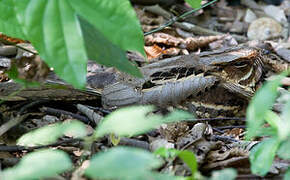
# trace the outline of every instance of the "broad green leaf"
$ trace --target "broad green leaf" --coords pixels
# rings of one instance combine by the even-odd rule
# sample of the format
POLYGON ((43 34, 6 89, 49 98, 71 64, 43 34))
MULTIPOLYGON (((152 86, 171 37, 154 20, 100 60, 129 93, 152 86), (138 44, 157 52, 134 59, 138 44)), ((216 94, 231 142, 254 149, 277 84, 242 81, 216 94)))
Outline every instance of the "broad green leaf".
POLYGON ((289 180, 290 178, 290 169, 289 167, 285 174, 283 180, 289 180))
POLYGON ((273 128, 277 130, 279 125, 279 123, 281 120, 279 116, 274 112, 270 110, 268 110, 265 115, 265 119, 268 124, 269 122, 269 125, 273 128))
POLYGON ((26 38, 21 28, 19 23, 18 23, 14 9, 14 4, 12 0, 0 0, 0 32, 1 32, 9 36, 11 36, 17 38, 26 39, 26 38))
POLYGON ((277 155, 281 158, 286 159, 290 159, 290 135, 287 140, 282 142, 277 152, 277 155))
POLYGON ((284 140, 288 137, 290 137, 290 101, 288 101, 284 106, 283 110, 282 111, 281 119, 282 119, 279 124, 279 128, 278 130, 280 139, 283 140, 284 140))
POLYGON ((81 138, 86 136, 87 135, 87 131, 85 125, 81 122, 77 120, 70 120, 68 121, 64 121, 62 124, 62 133, 67 136, 77 138, 81 138))
POLYGON ((113 44, 97 29, 89 23, 83 18, 79 17, 80 24, 83 32, 84 42, 85 40, 85 45, 89 59, 94 60, 98 63, 109 67, 113 66, 124 72, 131 74, 138 77, 142 77, 142 75, 138 68, 128 61, 126 56, 126 52, 119 47, 113 44))
POLYGON ((117 110, 105 117, 96 130, 95 135, 97 138, 101 137, 106 134, 113 133, 119 136, 131 136, 141 134, 146 132, 152 129, 156 128, 163 123, 164 123, 164 119, 170 119, 170 122, 183 120, 192 115, 186 112, 181 113, 181 111, 177 117, 175 112, 168 114, 165 118, 157 114, 153 114, 154 106, 147 106, 135 106, 122 108, 117 110), (173 119, 172 117, 173 114, 173 119))
POLYGON ((170 148, 169 149, 164 147, 162 147, 154 151, 154 154, 157 155, 158 155, 166 159, 167 160, 170 158, 176 158, 174 157, 178 156, 178 154, 180 151, 176 149, 170 148))
POLYGON ((85 174, 91 178, 102 179, 124 179, 135 178, 139 176, 145 175, 150 172, 150 170, 154 168, 158 168, 162 163, 159 159, 155 158, 154 155, 144 150, 135 148, 125 147, 116 147, 110 149, 106 152, 102 152, 97 154, 91 159, 89 167, 85 170, 85 174))
POLYGON ((69 157, 65 152, 58 150, 40 150, 42 151, 38 151, 30 153, 23 157, 19 163, 15 166, 12 168, 6 169, 1 173, 0 174, 0 179, 7 180, 20 180, 35 179, 39 179, 47 177, 52 177, 56 175, 72 168, 72 163, 69 157))
POLYGON ((46 145, 57 141, 58 138, 64 135, 66 135, 71 136, 76 138, 83 137, 86 135, 86 131, 85 127, 81 122, 77 121, 69 121, 71 122, 58 123, 51 125, 45 126, 41 128, 37 129, 26 134, 19 138, 17 142, 18 145, 29 146, 46 145))
POLYGON ((173 176, 168 174, 164 174, 152 172, 149 172, 145 174, 138 177, 132 177, 125 180, 137 180, 135 179, 140 180, 186 180, 186 178, 185 177, 177 176, 173 176))
POLYGON ((256 136, 256 134, 257 130, 261 127, 264 122, 265 115, 266 113, 271 107, 275 101, 276 98, 278 94, 277 89, 280 86, 281 82, 280 84, 281 79, 285 76, 277 76, 276 79, 268 82, 260 89, 259 89, 248 107, 246 116, 247 120, 247 138, 250 138, 256 136))
POLYGON ((91 24, 102 34, 115 45, 119 46, 124 50, 134 50, 138 51, 145 56, 143 35, 140 24, 134 11, 129 1, 130 0, 116 0, 112 1, 96 0, 88 0, 80 2, 79 0, 70 0, 69 2, 74 9, 77 14, 88 21, 91 24))
POLYGON ((201 0, 185 0, 191 7, 196 9, 201 7, 201 0))
POLYGON ((176 149, 168 149, 163 147, 158 149, 153 153, 156 155, 158 155, 166 159, 173 158, 178 156, 190 169, 193 177, 194 177, 197 172, 197 163, 195 155, 191 152, 186 150, 181 151, 176 149))
POLYGON ((186 150, 182 150, 184 151, 180 151, 178 154, 178 157, 183 160, 186 164, 191 170, 193 177, 194 175, 197 171, 197 161, 195 156, 194 153, 186 150))
MULTIPOLYGON (((18 19, 26 36, 39 53, 40 55, 49 66, 54 68, 54 70, 61 78, 79 88, 84 87, 86 81, 85 77, 86 73, 86 69, 87 57, 80 26, 75 12, 68 0, 61 0, 63 1, 55 0, 14 0, 18 19)), ((78 3, 83 5, 84 2, 78 3)))
POLYGON ((277 137, 277 129, 276 129, 272 127, 262 127, 255 132, 256 136, 270 136, 277 137))
POLYGON ((153 153, 156 155, 158 155, 166 159, 173 158, 171 157, 176 157, 178 156, 182 161, 186 163, 186 165, 190 168, 193 175, 197 172, 197 161, 194 153, 191 152, 186 150, 182 150, 182 151, 170 148, 171 149, 168 149, 163 147, 158 149, 153 153))
POLYGON ((275 155, 280 143, 277 138, 271 138, 266 140, 265 140, 258 144, 259 145, 254 146, 250 153, 250 155, 251 169, 252 173, 257 174, 262 176, 266 175, 270 168, 274 159, 275 155))
POLYGON ((193 115, 184 111, 180 110, 173 110, 175 111, 171 112, 169 116, 166 116, 162 119, 163 123, 170 123, 182 120, 193 119, 194 117, 193 115))
POLYGON ((226 169, 215 171, 214 170, 210 179, 211 180, 232 180, 236 179, 237 173, 235 169, 229 168, 227 169, 226 169))

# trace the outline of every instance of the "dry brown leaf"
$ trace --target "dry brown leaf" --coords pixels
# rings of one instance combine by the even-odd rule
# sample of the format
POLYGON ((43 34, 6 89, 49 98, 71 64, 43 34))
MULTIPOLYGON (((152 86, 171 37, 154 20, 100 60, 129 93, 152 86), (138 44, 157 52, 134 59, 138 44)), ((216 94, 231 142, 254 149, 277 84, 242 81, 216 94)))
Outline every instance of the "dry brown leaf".
POLYGON ((5 74, 0 73, 0 82, 5 82, 9 80, 8 76, 5 74))
POLYGON ((147 45, 160 44, 164 44, 164 45, 177 47, 181 44, 183 44, 186 42, 181 38, 177 38, 173 36, 163 33, 156 33, 146 36, 145 37, 145 44, 147 45))
POLYGON ((182 49, 186 49, 190 51, 193 51, 199 48, 202 48, 207 46, 211 43, 215 41, 223 39, 226 36, 222 35, 213 36, 197 37, 190 37, 185 39, 177 37, 164 33, 154 33, 156 34, 149 35, 145 37, 145 44, 147 45, 160 44, 173 47, 178 47, 182 49))
POLYGON ((209 44, 213 42, 224 38, 226 36, 222 35, 219 35, 215 36, 209 36, 194 38, 196 37, 186 38, 185 42, 186 46, 187 49, 191 51, 196 50, 196 49, 208 46, 209 44))
POLYGON ((160 57, 163 53, 162 47, 161 49, 158 45, 154 44, 153 46, 146 46, 144 47, 146 55, 147 55, 148 60, 149 60, 160 57))
POLYGON ((236 138, 240 138, 239 137, 243 132, 244 130, 240 128, 234 128, 230 130, 228 130, 226 131, 225 136, 231 136, 236 138))
POLYGON ((159 129, 161 136, 169 142, 176 142, 178 138, 185 136, 189 130, 189 127, 187 123, 185 122, 181 122, 177 123, 173 123, 167 124, 162 125, 159 129))
POLYGON ((175 56, 180 54, 181 49, 173 47, 171 48, 165 49, 163 52, 164 54, 172 56, 175 56))
POLYGON ((5 44, 12 44, 25 43, 26 41, 16 38, 13 38, 6 35, 0 32, 0 42, 1 42, 5 44))

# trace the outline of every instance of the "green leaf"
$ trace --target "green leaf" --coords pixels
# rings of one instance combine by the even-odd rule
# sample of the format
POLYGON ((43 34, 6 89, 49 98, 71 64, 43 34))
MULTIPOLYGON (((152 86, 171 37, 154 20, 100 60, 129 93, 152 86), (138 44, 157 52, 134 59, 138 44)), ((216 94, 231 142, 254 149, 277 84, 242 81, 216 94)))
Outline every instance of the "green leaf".
POLYGON ((191 170, 193 177, 194 175, 197 171, 197 161, 195 156, 194 153, 186 150, 182 150, 184 151, 180 151, 178 154, 178 157, 183 160, 186 164, 191 170))
POLYGON ((275 155, 280 143, 276 138, 271 138, 266 140, 265 140, 258 144, 259 145, 254 146, 250 153, 250 155, 251 169, 252 173, 257 174, 262 176, 266 175, 270 168, 274 159, 275 155))
POLYGON ((213 171, 212 175, 210 179, 211 180, 232 180, 236 179, 237 174, 236 170, 231 168, 226 168, 228 169, 225 169, 217 171, 213 171))
POLYGON ((186 178, 184 177, 178 176, 174 176, 167 174, 156 173, 152 172, 149 172, 141 176, 136 177, 132 177, 127 180, 137 180, 135 179, 142 180, 186 180, 186 178))
POLYGON ((171 123, 182 120, 193 119, 194 117, 193 115, 184 111, 180 110, 174 110, 174 111, 169 114, 171 115, 166 116, 162 119, 163 123, 171 123))
POLYGON ((85 19, 103 34, 106 39, 110 40, 113 44, 118 46, 125 50, 134 50, 138 51, 145 56, 143 35, 139 21, 129 1, 130 0, 116 0, 112 1, 96 0, 88 0, 80 2, 79 0, 70 0, 69 2, 74 9, 76 13, 85 19))
POLYGON ((275 101, 276 98, 278 94, 277 89, 280 86, 281 82, 280 84, 281 79, 285 76, 277 76, 276 79, 268 82, 261 88, 259 89, 248 107, 246 116, 247 118, 247 138, 250 138, 256 136, 256 134, 257 130, 261 127, 264 122, 265 115, 266 113, 271 107, 275 101))
POLYGON ((269 123, 270 126, 276 130, 278 130, 279 123, 281 120, 281 118, 274 112, 270 110, 268 110, 265 115, 265 119, 267 123, 269 123))
POLYGON ((196 9, 201 7, 201 1, 203 0, 185 0, 192 8, 196 9))
POLYGON ((186 150, 182 150, 182 151, 170 148, 171 149, 164 148, 166 147, 162 147, 158 149, 153 153, 156 155, 158 155, 166 159, 173 158, 177 156, 184 162, 185 162, 187 166, 191 169, 192 174, 194 177, 194 175, 197 171, 197 161, 194 153, 186 150))
POLYGON ((290 101, 285 104, 285 105, 282 112, 281 118, 275 113, 274 112, 269 110, 265 115, 265 119, 270 125, 274 130, 275 128, 276 133, 275 135, 282 141, 286 139, 290 136, 290 101))
POLYGON ((109 67, 113 66, 124 72, 131 74, 138 77, 142 77, 142 75, 138 68, 128 61, 126 56, 126 52, 119 47, 111 43, 102 33, 89 23, 83 18, 79 17, 80 24, 83 32, 83 35, 86 49, 89 59, 94 60, 98 63, 106 66, 109 67))
POLYGON ((270 136, 277 137, 277 129, 276 129, 272 127, 261 127, 260 129, 255 132, 256 136, 270 136))
POLYGON ((77 138, 81 138, 86 136, 87 134, 86 125, 81 122, 77 120, 69 120, 71 121, 66 121, 62 123, 62 133, 67 136, 77 138))
POLYGON ((0 174, 0 179, 18 180, 35 179, 40 179, 46 177, 51 177, 63 172, 72 168, 72 164, 70 159, 69 157, 65 152, 57 150, 40 150, 42 151, 38 151, 30 153, 23 157, 19 163, 15 166, 12 168, 6 169, 1 173, 0 174))
POLYGON ((53 67, 56 74, 69 83, 73 84, 76 88, 83 88, 85 85, 86 66, 88 57, 87 53, 98 62, 111 66, 117 62, 116 67, 125 72, 130 72, 134 75, 141 76, 141 74, 136 67, 129 63, 126 59, 124 50, 136 50, 140 52, 145 56, 143 45, 144 45, 143 34, 138 20, 135 13, 128 0, 117 0, 113 1, 91 0, 82 1, 74 0, 49 0, 14 0, 18 21, 21 25, 23 31, 25 35, 39 53, 42 58, 50 67, 53 67), (92 29, 88 30, 81 30, 80 24, 78 16, 80 16, 91 24, 92 29), (86 39, 84 42, 83 31, 86 39), (94 43, 99 45, 90 46, 94 43), (92 44, 91 40, 96 40, 92 44), (92 37, 95 39, 87 40, 92 37), (88 43, 85 47, 84 43, 88 43))
POLYGON ((78 121, 69 121, 71 122, 58 123, 51 125, 45 126, 41 128, 37 129, 26 134, 19 138, 17 142, 18 145, 29 146, 46 145, 57 141, 58 138, 64 135, 68 135, 76 138, 83 137, 86 135, 86 130, 85 125, 78 121))
POLYGON ((168 148, 170 149, 163 147, 160 148, 154 151, 154 154, 162 157, 166 159, 167 160, 170 158, 174 158, 179 155, 177 154, 181 151, 172 148, 168 148))
POLYGON ((12 0, 0 0, 0 32, 1 32, 9 36, 11 36, 17 38, 26 39, 26 38, 21 28, 19 23, 18 23, 14 9, 14 4, 12 0))
POLYGON ((277 154, 280 158, 285 159, 290 159, 290 149, 289 151, 290 147, 290 138, 289 136, 287 140, 282 142, 277 152, 277 154))
MULTIPOLYGON (((80 26, 75 13, 68 0, 61 0, 63 1, 55 0, 14 0, 18 20, 21 24, 26 36, 39 53, 42 58, 50 67, 53 67, 56 74, 66 81, 72 84, 76 87, 81 88, 85 86, 86 69, 87 57, 80 26)), ((78 4, 83 4, 83 2, 78 4)))
POLYGON ((283 180, 289 180, 290 178, 290 169, 289 167, 285 174, 283 180))
POLYGON ((147 105, 149 106, 135 106, 122 108, 117 110, 105 117, 98 127, 95 132, 95 137, 99 138, 106 134, 113 133, 119 136, 131 136, 141 134, 155 128, 164 123, 165 119, 170 119, 170 122, 182 120, 192 116, 186 112, 181 113, 180 111, 177 117, 175 112, 171 113, 164 118, 160 115, 151 113, 155 107, 147 105))
POLYGON ((154 157, 154 155, 144 150, 139 149, 135 148, 125 147, 117 147, 109 149, 107 152, 102 152, 97 154, 91 159, 89 167, 85 170, 85 174, 91 178, 102 179, 126 179, 133 178, 138 179, 135 177, 146 175, 150 170, 154 168, 158 168, 162 163, 162 161, 154 157))
POLYGON ((282 119, 279 124, 279 128, 278 130, 280 139, 283 140, 284 140, 288 137, 290 137, 290 101, 288 101, 284 106, 282 112, 281 119, 282 119))

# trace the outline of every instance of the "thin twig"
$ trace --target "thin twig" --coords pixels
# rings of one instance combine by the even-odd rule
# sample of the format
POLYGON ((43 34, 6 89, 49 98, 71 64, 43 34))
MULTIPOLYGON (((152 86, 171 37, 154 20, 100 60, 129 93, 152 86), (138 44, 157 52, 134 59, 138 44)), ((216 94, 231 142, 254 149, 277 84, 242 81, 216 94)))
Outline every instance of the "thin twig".
POLYGON ((201 6, 200 8, 194 9, 190 11, 186 12, 183 14, 177 17, 175 17, 170 20, 164 24, 157 28, 152 30, 153 31, 151 31, 144 33, 144 36, 146 36, 159 31, 171 25, 179 20, 184 18, 189 15, 195 12, 212 4, 218 0, 214 0, 212 1, 211 1, 201 6))
POLYGON ((148 150, 150 150, 150 146, 148 142, 147 144, 147 142, 135 139, 125 138, 121 138, 119 144, 120 145, 125 145, 129 146, 136 147, 148 150))
POLYGON ((12 93, 5 97, 5 99, 0 99, 0 105, 5 102, 5 101, 10 99, 11 98, 15 96, 26 88, 27 87, 23 86, 21 88, 16 91, 12 92, 12 93))
POLYGON ((88 118, 91 122, 93 127, 96 127, 103 118, 104 117, 100 115, 93 110, 86 106, 81 104, 77 104, 77 109, 82 113, 88 117, 88 118))
POLYGON ((33 55, 37 55, 39 53, 36 53, 24 47, 20 46, 16 44, 15 45, 16 47, 23 50, 33 54, 33 55))
POLYGON ((231 126, 227 126, 215 127, 221 130, 228 129, 239 128, 244 129, 247 127, 244 125, 235 125, 237 126, 233 125, 231 126))
POLYGON ((28 151, 32 151, 38 149, 52 147, 60 146, 61 145, 74 143, 83 141, 79 139, 67 139, 69 140, 64 140, 54 143, 46 145, 41 145, 32 147, 20 146, 14 145, 16 146, 4 146, 0 145, 0 152, 11 152, 28 151))
POLYGON ((43 107, 39 109, 43 112, 49 113, 48 114, 60 117, 62 115, 60 114, 67 115, 71 116, 71 117, 79 120, 85 123, 87 123, 91 122, 87 117, 76 114, 66 111, 58 109, 51 108, 47 107, 43 107))
POLYGON ((212 129, 217 132, 223 134, 225 132, 217 128, 213 127, 212 129))
POLYGON ((35 106, 41 105, 41 104, 49 102, 48 100, 37 100, 39 101, 34 101, 30 103, 25 105, 22 107, 21 108, 18 113, 20 115, 26 110, 35 106))
POLYGON ((111 110, 105 109, 100 107, 96 107, 87 105, 87 107, 89 107, 91 109, 102 112, 102 113, 109 114, 113 111, 111 110))
POLYGON ((5 124, 1 125, 0 130, 0 137, 9 130, 20 123, 27 118, 30 114, 26 114, 21 116, 19 115, 15 117, 16 118, 11 119, 7 122, 5 124))
POLYGON ((244 117, 220 117, 216 118, 207 118, 193 119, 189 119, 183 120, 188 122, 190 123, 194 123, 202 121, 208 121, 206 122, 213 121, 223 121, 221 120, 226 121, 232 120, 237 121, 244 121, 242 122, 246 121, 244 117))
POLYGON ((220 140, 226 142, 237 142, 240 140, 237 140, 229 136, 223 136, 217 135, 213 135, 212 139, 215 140, 220 140))

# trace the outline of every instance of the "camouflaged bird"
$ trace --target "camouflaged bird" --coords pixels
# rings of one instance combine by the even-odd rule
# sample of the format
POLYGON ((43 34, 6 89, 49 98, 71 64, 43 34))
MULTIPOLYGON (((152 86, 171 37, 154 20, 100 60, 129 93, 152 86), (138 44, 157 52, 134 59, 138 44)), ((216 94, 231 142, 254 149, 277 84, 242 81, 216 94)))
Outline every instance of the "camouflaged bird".
POLYGON ((188 110, 194 112, 201 117, 234 116, 243 114, 250 98, 251 98, 257 88, 262 76, 263 65, 262 60, 265 56, 260 49, 247 47, 236 47, 234 48, 223 49, 210 52, 203 52, 198 55, 192 54, 165 59, 142 67, 141 70, 144 75, 143 79, 130 78, 120 76, 118 82, 105 87, 102 93, 102 102, 105 107, 117 107, 135 104, 153 104, 162 107, 172 106, 188 110))

